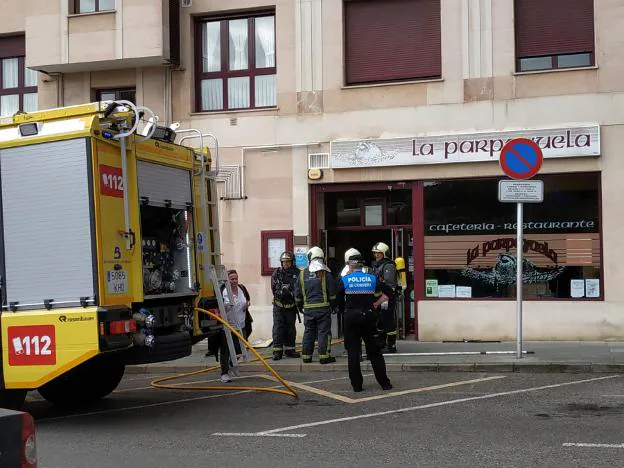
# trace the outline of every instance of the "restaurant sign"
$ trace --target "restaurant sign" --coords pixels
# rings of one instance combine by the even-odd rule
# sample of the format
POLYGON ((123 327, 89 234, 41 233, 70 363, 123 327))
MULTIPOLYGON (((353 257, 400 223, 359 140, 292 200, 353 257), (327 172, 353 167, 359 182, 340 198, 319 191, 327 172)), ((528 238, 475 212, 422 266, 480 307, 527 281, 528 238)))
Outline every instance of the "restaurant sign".
POLYGON ((506 142, 518 137, 529 138, 539 145, 545 158, 591 157, 600 155, 600 126, 592 124, 574 127, 469 133, 363 140, 337 140, 330 143, 331 168, 352 168, 473 162, 498 161, 501 150, 506 142))

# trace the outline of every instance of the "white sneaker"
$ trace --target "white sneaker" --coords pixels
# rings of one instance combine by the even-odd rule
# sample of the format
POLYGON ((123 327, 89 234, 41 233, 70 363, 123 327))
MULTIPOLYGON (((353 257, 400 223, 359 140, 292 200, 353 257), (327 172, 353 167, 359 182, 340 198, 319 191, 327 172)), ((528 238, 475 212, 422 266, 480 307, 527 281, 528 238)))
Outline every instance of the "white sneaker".
POLYGON ((223 383, 227 383, 231 382, 231 378, 229 374, 225 374, 221 375, 221 380, 223 383))

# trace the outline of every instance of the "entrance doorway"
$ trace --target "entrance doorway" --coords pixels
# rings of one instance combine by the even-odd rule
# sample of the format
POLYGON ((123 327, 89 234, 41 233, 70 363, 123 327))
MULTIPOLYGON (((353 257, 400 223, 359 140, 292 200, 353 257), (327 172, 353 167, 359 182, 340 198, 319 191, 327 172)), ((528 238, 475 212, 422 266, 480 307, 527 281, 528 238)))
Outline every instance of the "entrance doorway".
POLYGON ((389 257, 393 260, 400 256, 404 261, 406 288, 403 292, 401 304, 397 310, 397 315, 400 339, 415 334, 415 310, 413 300, 414 273, 412 215, 413 196, 411 186, 404 184, 384 184, 372 184, 363 190, 355 190, 354 186, 347 187, 338 185, 318 186, 314 189, 319 194, 314 196, 312 214, 317 217, 315 225, 319 227, 316 245, 320 246, 326 254, 328 265, 335 275, 339 276, 344 266, 344 253, 350 248, 356 248, 361 252, 366 266, 372 266, 374 259, 371 249, 378 242, 385 242, 390 248, 389 257))
POLYGON ((373 266, 374 258, 371 249, 378 242, 385 242, 390 248, 389 258, 396 260, 399 256, 404 260, 405 268, 405 283, 406 287, 403 291, 401 304, 397 306, 397 314, 399 334, 401 339, 414 334, 414 311, 412 293, 414 281, 413 270, 413 236, 410 228, 391 228, 380 230, 322 230, 321 235, 321 246, 326 254, 328 265, 334 275, 338 278, 344 266, 344 253, 350 248, 355 248, 362 253, 365 266, 373 266))
POLYGON ((392 243, 392 231, 388 229, 382 230, 334 230, 326 231, 323 236, 326 240, 323 246, 328 260, 328 265, 335 274, 339 275, 344 265, 344 253, 350 248, 355 248, 360 251, 363 257, 365 265, 370 267, 374 260, 371 250, 373 246, 378 242, 383 242, 390 246, 392 243))

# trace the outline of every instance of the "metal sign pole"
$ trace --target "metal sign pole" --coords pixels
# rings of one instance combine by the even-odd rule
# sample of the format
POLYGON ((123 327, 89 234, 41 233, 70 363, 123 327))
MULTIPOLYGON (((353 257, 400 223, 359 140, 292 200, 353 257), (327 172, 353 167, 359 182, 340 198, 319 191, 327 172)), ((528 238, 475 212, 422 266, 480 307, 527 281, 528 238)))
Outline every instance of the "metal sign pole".
POLYGON ((509 141, 502 147, 499 162, 504 173, 513 180, 499 180, 499 191, 498 196, 499 202, 515 202, 517 206, 517 225, 516 286, 517 320, 516 355, 517 359, 522 359, 523 319, 522 314, 523 294, 523 203, 542 203, 543 197, 543 181, 527 181, 538 173, 541 167, 543 159, 542 150, 536 142, 530 139, 522 138, 517 138, 509 141))
POLYGON ((517 205, 517 262, 516 266, 517 272, 516 278, 517 312, 517 333, 516 354, 516 358, 520 359, 522 356, 522 314, 523 292, 523 203, 519 202, 517 205))

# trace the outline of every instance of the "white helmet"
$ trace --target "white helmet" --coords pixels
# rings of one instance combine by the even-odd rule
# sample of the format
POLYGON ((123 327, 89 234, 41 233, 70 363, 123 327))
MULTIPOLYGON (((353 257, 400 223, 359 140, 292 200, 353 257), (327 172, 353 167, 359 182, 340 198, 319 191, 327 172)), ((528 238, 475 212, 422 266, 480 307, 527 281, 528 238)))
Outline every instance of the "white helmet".
POLYGON ((354 248, 351 248, 347 250, 344 255, 344 260, 346 264, 352 256, 361 255, 361 254, 358 250, 354 248))
POLYGON ((322 249, 316 246, 310 248, 307 253, 308 260, 311 261, 314 259, 319 259, 323 260, 324 258, 324 253, 322 249))
POLYGON ((389 246, 386 244, 382 242, 378 242, 373 246, 372 251, 374 253, 381 253, 386 257, 388 256, 389 246))

